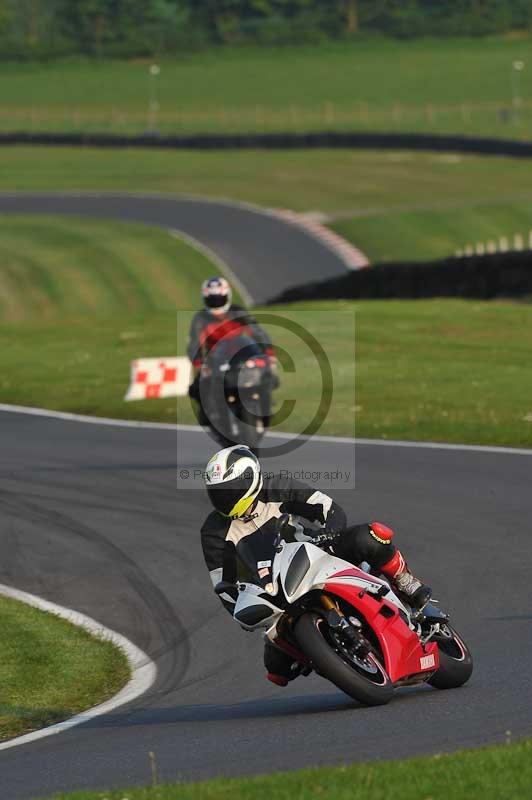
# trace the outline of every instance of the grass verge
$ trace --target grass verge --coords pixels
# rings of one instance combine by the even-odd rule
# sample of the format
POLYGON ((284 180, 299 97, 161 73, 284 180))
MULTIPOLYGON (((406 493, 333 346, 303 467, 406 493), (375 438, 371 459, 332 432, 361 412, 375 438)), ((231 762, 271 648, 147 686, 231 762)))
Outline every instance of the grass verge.
POLYGON ((2 644, 2 656, 0 660, 0 741, 8 739, 64 720, 113 696, 129 679, 130 671, 125 654, 110 642, 99 639, 67 621, 6 597, 0 597, 0 640, 2 644))
MULTIPOLYGON (((138 224, 55 216, 0 216, 0 320, 12 322, 53 319, 72 314, 108 314, 158 310, 164 308, 192 308, 197 305, 201 280, 212 273, 212 265, 205 256, 161 229, 138 224)), ((91 339, 89 326, 87 342, 91 339)))
POLYGON ((0 191, 76 190, 159 192, 229 198, 298 211, 318 210, 332 215, 341 214, 347 217, 363 214, 457 208, 494 204, 532 202, 529 160, 427 153, 338 150, 292 151, 237 151, 221 152, 121 150, 27 147, 0 147, 0 191))
MULTIPOLYGON (((532 446, 532 305, 506 302, 477 302, 446 300, 423 301, 384 301, 303 303, 293 306, 267 309, 293 319, 313 333, 323 347, 332 366, 335 384, 332 406, 320 432, 333 435, 353 435, 355 423, 357 436, 521 446, 532 446), (355 332, 356 336, 356 398, 353 386, 355 332)), ((176 422, 175 399, 124 403, 122 399, 129 380, 129 361, 137 357, 172 355, 176 350, 176 312, 163 310, 156 312, 65 317, 0 326, 0 394, 3 402, 47 407, 52 409, 107 416, 176 422)), ((286 348, 296 363, 296 372, 284 372, 277 400, 296 398, 296 411, 279 428, 300 431, 302 422, 313 415, 322 387, 314 356, 303 343, 277 325, 269 329, 275 342, 286 348)), ((182 398, 177 406, 179 422, 194 422, 188 399, 182 398)), ((185 331, 188 317, 179 315, 185 331)))
POLYGON ((378 762, 331 768, 320 768, 248 778, 232 779, 218 779, 195 784, 178 784, 104 792, 89 791, 57 795, 54 800, 127 800, 231 800, 237 796, 240 800, 270 800, 273 796, 277 800, 309 800, 317 798, 321 800, 402 800, 511 800, 521 797, 529 797, 532 784, 532 741, 515 744, 400 761, 378 762))
POLYGON ((308 46, 215 48, 163 60, 155 86, 149 86, 148 60, 114 61, 72 59, 48 63, 3 64, 2 109, 0 113, 0 129, 142 131, 155 127, 164 132, 263 130, 408 130, 477 133, 508 137, 529 136, 532 106, 529 102, 532 80, 528 68, 517 74, 511 70, 514 60, 530 61, 530 37, 436 39, 400 41, 380 38, 308 46), (147 111, 154 90, 160 108, 155 121, 147 111))
MULTIPOLYGON (((0 147, 0 190, 94 190, 160 192, 232 198, 265 206, 323 213, 327 223, 366 252, 373 261, 446 257, 467 245, 522 234, 528 241, 532 197, 527 160, 492 158, 441 153, 384 152, 339 150, 293 151, 178 152, 59 148, 55 149, 0 147)), ((122 235, 122 253, 130 258, 137 248, 127 249, 122 235)), ((93 241, 85 251, 95 253, 101 243, 93 241)), ((105 236, 102 247, 111 244, 105 236)))
MULTIPOLYGON (((199 282, 212 271, 207 259, 165 232, 145 226, 94 220, 7 216, 0 219, 2 242, 0 349, 0 402, 105 416, 176 422, 175 399, 123 403, 131 360, 140 357, 162 357, 185 352, 185 339, 192 310, 176 313, 176 308, 197 309, 199 282)), ((325 350, 334 374, 334 398, 320 433, 361 436, 522 446, 532 446, 532 305, 503 302, 490 303, 434 300, 307 303, 267 310, 288 316, 313 333, 325 350), (354 374, 355 338, 357 380, 355 397, 354 374)), ((284 373, 277 401, 296 399, 296 409, 279 429, 301 431, 313 415, 322 387, 314 356, 303 343, 277 324, 270 328, 271 339, 291 354, 297 370, 284 373)), ((177 401, 177 421, 188 423, 196 421, 187 397, 177 401)))
POLYGON ((498 248, 500 238, 506 240, 506 247, 513 248, 515 235, 521 235, 524 246, 532 249, 532 201, 503 204, 482 204, 456 208, 392 212, 375 214, 337 221, 331 225, 333 229, 362 249, 373 262, 427 260, 449 257, 458 249, 464 250, 465 246, 474 247, 478 242, 487 246, 489 241, 498 248))

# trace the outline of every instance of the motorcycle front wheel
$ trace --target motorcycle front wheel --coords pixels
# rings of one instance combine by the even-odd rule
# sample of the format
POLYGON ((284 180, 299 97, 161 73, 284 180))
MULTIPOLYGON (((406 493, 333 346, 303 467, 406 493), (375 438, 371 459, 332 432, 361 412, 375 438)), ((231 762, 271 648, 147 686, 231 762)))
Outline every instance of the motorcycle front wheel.
POLYGON ((443 635, 434 636, 433 641, 437 642, 439 651, 440 665, 438 669, 427 682, 437 689, 445 689, 456 688, 464 684, 471 676, 473 669, 473 661, 469 649, 458 634, 450 625, 446 625, 443 635))
POLYGON ((387 704, 393 695, 393 686, 383 666, 373 652, 362 658, 334 638, 325 619, 314 611, 301 616, 297 621, 294 628, 295 635, 300 648, 310 659, 317 672, 347 694, 361 703, 369 706, 387 704))

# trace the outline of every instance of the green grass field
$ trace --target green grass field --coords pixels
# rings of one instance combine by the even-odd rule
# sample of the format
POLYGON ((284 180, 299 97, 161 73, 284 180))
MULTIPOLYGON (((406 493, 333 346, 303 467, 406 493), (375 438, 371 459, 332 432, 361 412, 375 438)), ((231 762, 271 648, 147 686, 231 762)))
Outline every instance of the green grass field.
POLYGON ((372 262, 381 262, 437 259, 453 255, 456 250, 480 244, 498 246, 500 239, 506 239, 506 246, 513 248, 515 235, 521 235, 524 246, 532 250, 532 202, 525 201, 502 204, 480 204, 461 208, 389 212, 364 215, 350 219, 337 220, 329 226, 362 249, 372 262))
POLYGON ((1 64, 0 129, 142 131, 155 127, 164 132, 263 130, 407 130, 476 133, 508 137, 529 137, 532 118, 532 71, 526 68, 516 76, 511 65, 518 59, 529 63, 532 47, 529 37, 412 40, 404 42, 384 39, 283 48, 249 47, 213 49, 162 61, 160 76, 150 79, 148 73, 149 61, 137 60, 119 62, 71 60, 45 64, 1 64), (148 104, 154 100, 161 106, 156 119, 148 113, 148 104), (157 83, 154 95, 150 80, 157 83))
MULTIPOLYGON (((199 281, 211 270, 207 261, 163 232, 127 224, 27 218, 3 220, 13 272, 23 274, 31 251, 32 269, 42 277, 42 284, 56 286, 37 301, 15 285, 18 312, 0 324, 1 402, 107 416, 176 421, 175 400, 122 402, 129 378, 129 362, 137 357, 181 355, 191 310, 176 315, 176 308, 183 300, 185 309, 197 308, 199 281), (99 291, 100 302, 80 304, 80 285, 89 299, 99 291), (99 245, 94 258, 80 257, 97 237, 99 245), (73 240, 81 248, 79 259, 70 247, 73 240), (111 292, 107 283, 117 271, 111 292), (69 262, 76 278, 69 281, 69 262), (127 294, 114 296, 116 286, 127 294)), ((532 305, 431 300, 426 302, 349 302, 306 304, 267 311, 292 316, 318 338, 331 361, 336 379, 334 401, 321 433, 352 435, 363 436, 531 446, 532 346, 532 305), (357 400, 353 393, 354 317, 356 313, 357 400), (519 380, 520 392, 507 392, 519 380)), ((311 352, 284 330, 271 328, 272 339, 290 351, 298 371, 285 375, 278 400, 297 398, 296 414, 280 427, 294 431, 312 416, 321 385, 311 352)), ((177 409, 179 422, 195 421, 188 399, 180 399, 177 409)))
POLYGON ((56 795, 55 800, 153 800, 271 800, 371 800, 491 800, 512 800, 529 797, 532 787, 532 741, 515 744, 461 752, 451 755, 438 755, 401 761, 377 762, 332 768, 305 769, 301 771, 238 779, 218 779, 196 784, 179 784, 103 792, 89 791, 56 795))
POLYGON ((0 147, 0 191, 93 190, 157 192, 231 198, 279 208, 289 208, 299 211, 319 211, 348 218, 361 214, 407 211, 463 209, 467 207, 532 201, 532 161, 499 157, 453 156, 446 154, 334 150, 300 151, 246 151, 214 152, 126 150, 122 151, 66 148, 0 147))
POLYGON ((85 631, 64 620, 8 598, 0 596, 0 640, 2 644, 2 656, 0 660, 0 741, 58 722, 102 702, 115 694, 129 680, 130 672, 125 654, 109 642, 97 639, 85 631))
POLYGON ((366 252, 372 260, 427 259, 450 255, 467 244, 520 233, 527 237, 532 224, 532 168, 529 160, 423 153, 330 150, 285 152, 243 151, 220 153, 56 149, 0 147, 0 190, 101 190, 159 192, 233 198, 272 207, 323 212, 330 225, 366 252))
POLYGON ((59 319, 66 315, 108 315, 155 311, 176 308, 194 308, 198 302, 200 282, 212 272, 211 264, 202 254, 163 230, 138 224, 42 216, 0 216, 0 321, 12 322, 59 319))

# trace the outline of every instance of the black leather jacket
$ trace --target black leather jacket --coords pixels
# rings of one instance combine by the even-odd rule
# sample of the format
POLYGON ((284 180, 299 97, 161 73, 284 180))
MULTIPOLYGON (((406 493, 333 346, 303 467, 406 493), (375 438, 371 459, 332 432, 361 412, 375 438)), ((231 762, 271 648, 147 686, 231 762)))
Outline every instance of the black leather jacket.
POLYGON ((269 338, 265 331, 243 307, 232 304, 225 314, 218 316, 212 314, 204 309, 197 312, 192 319, 187 350, 187 354, 194 366, 199 367, 209 351, 218 340, 227 336, 242 334, 246 334, 260 345, 268 355, 273 354, 272 346, 269 338))

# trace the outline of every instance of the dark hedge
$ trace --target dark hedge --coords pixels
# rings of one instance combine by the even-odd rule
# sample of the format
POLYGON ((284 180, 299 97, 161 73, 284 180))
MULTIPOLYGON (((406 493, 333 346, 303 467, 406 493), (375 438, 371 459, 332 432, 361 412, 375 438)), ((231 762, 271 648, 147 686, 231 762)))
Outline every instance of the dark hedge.
POLYGON ((269 301, 284 303, 306 300, 345 299, 368 299, 391 298, 410 299, 440 297, 457 297, 482 299, 509 298, 532 296, 532 250, 518 252, 448 259, 423 263, 392 263, 376 265, 343 274, 327 280, 294 287, 269 301))
POLYGON ((339 132, 256 134, 198 134, 169 136, 147 133, 143 135, 121 135, 98 133, 42 133, 22 132, 0 133, 0 145, 21 145, 82 146, 114 148, 138 147, 147 148, 216 150, 223 149, 281 149, 324 148, 397 149, 458 152, 519 157, 532 157, 532 141, 519 141, 491 138, 430 134, 361 132, 343 133, 339 132))

